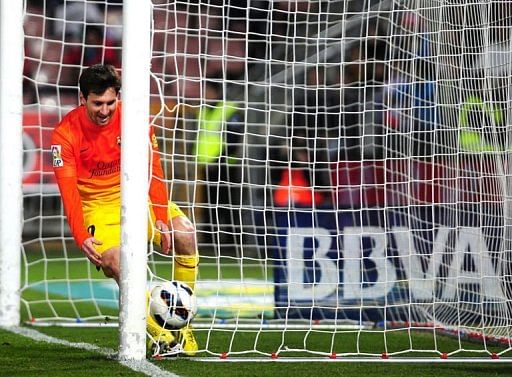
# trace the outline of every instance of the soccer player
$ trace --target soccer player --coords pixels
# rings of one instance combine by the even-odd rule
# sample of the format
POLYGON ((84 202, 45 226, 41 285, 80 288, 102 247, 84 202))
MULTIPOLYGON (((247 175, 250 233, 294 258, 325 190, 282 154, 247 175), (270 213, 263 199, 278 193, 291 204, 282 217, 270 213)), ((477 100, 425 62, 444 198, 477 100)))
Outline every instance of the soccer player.
MULTIPOLYGON (((80 105, 65 116, 53 132, 51 150, 54 170, 64 206, 65 212, 74 240, 89 260, 108 277, 113 277, 118 283, 120 276, 120 149, 122 145, 121 124, 121 102, 119 98, 121 79, 113 66, 97 64, 85 69, 79 79, 80 93, 80 105)), ((151 141, 151 167, 152 174, 149 192, 151 217, 157 230, 154 242, 161 244, 162 253, 174 252, 174 279, 185 282, 194 289, 199 259, 195 231, 191 222, 176 204, 169 202, 158 150, 157 141, 152 129, 148 136, 151 141)), ((150 344, 154 355, 183 351, 186 355, 194 355, 199 347, 189 326, 175 332, 163 329, 148 314, 148 331, 154 341, 150 344)))

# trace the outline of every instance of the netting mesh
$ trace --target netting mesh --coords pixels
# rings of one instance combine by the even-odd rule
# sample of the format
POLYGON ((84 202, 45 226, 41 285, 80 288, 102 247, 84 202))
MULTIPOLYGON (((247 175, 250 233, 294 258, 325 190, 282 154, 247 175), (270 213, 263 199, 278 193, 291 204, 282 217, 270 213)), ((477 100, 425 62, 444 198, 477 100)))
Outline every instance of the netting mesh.
MULTIPOLYGON (((151 80, 151 111, 171 200, 180 206, 196 226, 201 261, 197 287, 200 310, 195 323, 208 341, 201 345, 203 352, 264 353, 259 342, 267 333, 282 334, 277 351, 300 350, 315 354, 333 354, 341 328, 358 335, 370 327, 388 337, 396 331, 422 329, 435 337, 440 330, 461 334, 467 332, 508 344, 510 336, 510 182, 509 163, 512 55, 512 14, 508 1, 303 1, 212 1, 153 1, 151 80), (322 333, 330 339, 322 346, 308 346, 308 338, 322 333), (215 347, 215 339, 227 331, 231 339, 220 352, 215 347), (236 334, 255 337, 250 347, 237 347, 236 334), (288 333, 301 337, 301 347, 286 342, 288 333)), ((83 68, 99 61, 121 68, 121 3, 113 1, 25 2, 25 111, 26 157, 23 308, 28 317, 72 321, 117 319, 117 290, 77 250, 69 234, 48 161, 48 136, 55 124, 78 100, 77 78, 83 68)), ((150 246, 150 281, 172 277, 173 259, 150 246)), ((408 345, 396 352, 419 351, 408 345)))

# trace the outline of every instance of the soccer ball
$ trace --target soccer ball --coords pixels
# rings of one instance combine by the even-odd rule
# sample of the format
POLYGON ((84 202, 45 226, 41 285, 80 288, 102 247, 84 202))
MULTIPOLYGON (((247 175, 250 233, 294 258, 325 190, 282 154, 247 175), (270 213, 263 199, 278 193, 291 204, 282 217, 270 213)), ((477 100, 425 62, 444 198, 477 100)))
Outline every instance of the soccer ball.
POLYGON ((197 306, 196 297, 192 289, 185 283, 177 281, 169 281, 155 285, 151 290, 151 295, 149 313, 161 327, 170 330, 175 330, 183 328, 193 319, 197 312, 197 306))

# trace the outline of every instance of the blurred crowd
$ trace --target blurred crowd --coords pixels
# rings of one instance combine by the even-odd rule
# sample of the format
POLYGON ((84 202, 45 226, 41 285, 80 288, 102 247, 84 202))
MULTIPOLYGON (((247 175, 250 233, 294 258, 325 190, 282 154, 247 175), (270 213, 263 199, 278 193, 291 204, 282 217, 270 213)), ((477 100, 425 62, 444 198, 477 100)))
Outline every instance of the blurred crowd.
MULTIPOLYGON (((261 1, 251 1, 249 9, 247 0, 232 0, 228 2, 213 0, 205 2, 187 1, 168 1, 154 0, 153 5, 152 72, 165 83, 163 90, 166 96, 184 99, 190 102, 198 101, 201 97, 201 85, 204 78, 243 79, 252 58, 263 58, 268 53, 269 43, 266 36, 271 34, 276 39, 289 33, 288 16, 294 12, 314 12, 318 6, 316 2, 284 1, 277 2, 261 1), (274 20, 270 29, 268 19, 274 20)), ((48 101, 65 105, 76 100, 76 83, 82 68, 98 62, 109 63, 120 69, 121 65, 122 21, 122 0, 91 1, 77 0, 27 0, 24 25, 25 35, 25 104, 48 101)), ((152 95, 158 95, 156 83, 152 81, 152 95)))
MULTIPOLYGON (((210 105, 205 82, 212 82, 222 89, 225 101, 237 87, 268 80, 274 74, 272 61, 273 57, 281 62, 277 69, 286 69, 286 62, 303 59, 311 54, 309 46, 338 49, 334 62, 319 60, 301 65, 304 69, 284 80, 297 83, 285 92, 285 115, 276 130, 270 132, 269 153, 267 157, 274 165, 270 171, 271 184, 282 182, 282 169, 292 163, 293 167, 316 172, 307 178, 308 184, 325 188, 332 187, 330 163, 342 160, 381 159, 386 146, 383 139, 388 118, 386 108, 391 103, 387 84, 392 81, 390 64, 391 50, 390 23, 399 25, 395 31, 412 27, 416 33, 419 27, 411 17, 384 21, 377 17, 358 20, 354 27, 338 33, 325 45, 311 37, 319 33, 318 24, 340 26, 340 21, 362 12, 365 1, 336 2, 332 5, 314 1, 253 1, 235 0, 228 1, 212 0, 207 2, 154 0, 153 13, 151 100, 159 111, 163 99, 169 110, 177 104, 186 104, 193 114, 181 114, 182 125, 178 127, 174 118, 164 124, 167 129, 198 130, 201 104, 210 105)), ((43 0, 27 0, 25 31, 24 104, 37 104, 61 109, 78 104, 77 81, 83 67, 102 62, 122 68, 122 1, 43 0)), ((257 105, 250 103, 253 98, 246 98, 247 103, 240 104, 239 134, 247 133, 246 109, 257 105)), ((173 145, 163 153, 188 155, 192 150, 179 150, 173 145)), ((414 45, 407 39, 397 51, 406 51, 414 45)), ((194 143, 196 132, 185 132, 184 139, 190 138, 194 143)))
MULTIPOLYGON (((448 55, 434 49, 426 18, 405 8, 383 17, 364 12, 364 7, 377 5, 378 1, 319 2, 315 1, 249 1, 245 0, 173 1, 153 0, 153 14, 151 99, 158 111, 163 100, 169 110, 182 103, 193 109, 192 117, 197 122, 201 105, 206 104, 206 82, 220 83, 226 100, 237 90, 247 91, 239 106, 243 117, 253 105, 251 89, 260 82, 266 85, 276 73, 285 73, 284 79, 275 83, 284 87, 284 98, 274 100, 284 105, 284 115, 270 135, 268 158, 278 166, 295 165, 320 172, 311 177, 313 185, 332 186, 328 164, 339 161, 378 160, 386 157, 415 156, 432 156, 433 138, 443 120, 436 83, 439 78, 443 67, 456 67, 456 61, 442 61, 463 54, 477 56, 471 64, 483 71, 489 63, 501 67, 506 49, 500 48, 510 41, 510 24, 501 22, 495 29, 490 28, 492 41, 481 41, 482 35, 447 33, 448 38, 466 38, 467 51, 459 51, 455 45, 448 55), (487 59, 471 45, 482 47, 484 42, 493 43, 488 50, 494 53, 487 59), (314 37, 320 32, 327 32, 343 24, 350 25, 328 38, 314 37), (320 56, 335 49, 334 59, 320 56), (306 61, 315 52, 316 61, 306 61), (320 31, 319 23, 329 27, 320 31)), ((28 0, 26 4, 25 33, 24 102, 64 108, 78 104, 78 77, 83 67, 102 62, 121 68, 122 0, 91 1, 75 0, 28 0)), ((471 108, 467 117, 473 123, 497 122, 500 118, 480 105, 488 99, 469 99, 476 104, 476 120, 471 108)), ((460 88, 464 95, 481 81, 468 76, 467 87, 460 88)), ((277 168, 271 175, 271 182, 280 182, 281 174, 277 168)), ((474 21, 466 21, 480 27, 476 12, 474 21)), ((460 77, 463 86, 467 77, 460 77)))
MULTIPOLYGON (((261 223, 262 213, 252 212, 242 205, 250 200, 251 208, 297 207, 383 205, 384 201, 409 202, 411 195, 424 202, 435 200, 431 182, 440 182, 445 170, 465 169, 473 173, 479 169, 458 159, 461 154, 484 156, 504 149, 506 142, 506 115, 512 75, 511 43, 512 8, 491 8, 489 21, 481 15, 479 4, 469 5, 467 12, 457 14, 457 5, 443 5, 444 9, 410 9, 408 2, 399 2, 393 12, 380 11, 380 0, 311 1, 219 0, 153 0, 153 22, 150 96, 157 134, 161 139, 162 160, 171 186, 172 200, 184 205, 189 202, 204 242, 237 243, 244 216, 261 223), (422 182, 414 194, 409 182, 422 182), (446 22, 452 29, 439 31, 446 22), (212 142, 211 134, 223 135, 212 142)), ((87 1, 81 0, 26 0, 25 19, 24 103, 27 109, 43 110, 53 118, 45 124, 41 112, 34 115, 33 124, 51 125, 79 102, 78 78, 83 68, 99 62, 122 68, 122 0, 87 1)))

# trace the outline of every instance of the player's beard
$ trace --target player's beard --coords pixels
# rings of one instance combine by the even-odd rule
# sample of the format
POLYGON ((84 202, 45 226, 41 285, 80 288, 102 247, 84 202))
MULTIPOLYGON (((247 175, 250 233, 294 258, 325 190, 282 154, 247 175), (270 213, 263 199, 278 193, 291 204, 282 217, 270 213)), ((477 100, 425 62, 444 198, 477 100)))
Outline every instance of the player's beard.
POLYGON ((97 116, 95 118, 95 123, 100 126, 104 126, 108 124, 110 121, 112 117, 112 113, 109 114, 109 115, 105 117, 97 116))
POLYGON ((109 124, 115 112, 115 109, 114 111, 110 111, 107 115, 103 114, 103 115, 98 111, 89 111, 89 109, 87 109, 87 114, 92 123, 96 125, 101 127, 105 126, 109 124))

